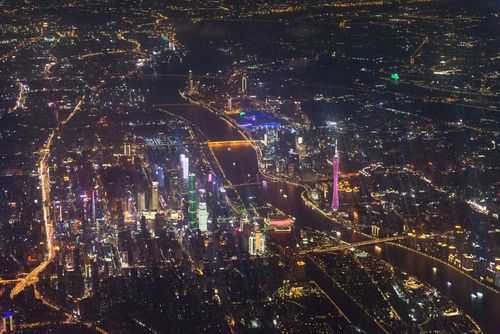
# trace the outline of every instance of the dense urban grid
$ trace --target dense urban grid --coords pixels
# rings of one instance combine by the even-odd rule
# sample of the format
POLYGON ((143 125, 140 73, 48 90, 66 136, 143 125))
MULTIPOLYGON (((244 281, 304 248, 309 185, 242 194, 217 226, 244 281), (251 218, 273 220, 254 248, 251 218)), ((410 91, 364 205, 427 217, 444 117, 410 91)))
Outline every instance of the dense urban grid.
POLYGON ((0 333, 457 333, 498 333, 500 302, 500 128, 500 6, 498 1, 432 0, 182 0, 109 0, 35 1, 0 1, 0 333))

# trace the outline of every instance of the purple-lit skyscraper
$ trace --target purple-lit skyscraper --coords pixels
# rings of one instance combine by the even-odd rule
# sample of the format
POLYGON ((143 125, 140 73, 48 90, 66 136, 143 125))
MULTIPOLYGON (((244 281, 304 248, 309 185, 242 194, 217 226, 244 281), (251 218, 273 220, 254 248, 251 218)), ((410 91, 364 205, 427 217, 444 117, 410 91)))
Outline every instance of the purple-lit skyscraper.
POLYGON ((333 179, 332 188, 333 192, 332 197, 332 202, 331 206, 333 210, 338 210, 340 206, 339 199, 339 190, 338 186, 339 176, 339 167, 340 161, 338 153, 337 145, 336 143, 335 151, 335 155, 334 155, 332 164, 333 168, 333 179))

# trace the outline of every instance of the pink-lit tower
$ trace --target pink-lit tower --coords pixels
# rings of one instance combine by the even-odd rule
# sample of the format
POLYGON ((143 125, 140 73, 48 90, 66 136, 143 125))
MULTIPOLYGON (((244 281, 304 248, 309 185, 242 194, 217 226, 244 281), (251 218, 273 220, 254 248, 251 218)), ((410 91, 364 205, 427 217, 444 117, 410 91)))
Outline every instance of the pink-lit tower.
POLYGON ((334 211, 338 210, 340 206, 339 199, 339 190, 338 186, 339 176, 339 167, 340 161, 337 148, 338 146, 336 142, 335 151, 335 155, 334 155, 332 164, 333 168, 333 179, 332 188, 333 192, 332 197, 332 202, 331 206, 334 211))

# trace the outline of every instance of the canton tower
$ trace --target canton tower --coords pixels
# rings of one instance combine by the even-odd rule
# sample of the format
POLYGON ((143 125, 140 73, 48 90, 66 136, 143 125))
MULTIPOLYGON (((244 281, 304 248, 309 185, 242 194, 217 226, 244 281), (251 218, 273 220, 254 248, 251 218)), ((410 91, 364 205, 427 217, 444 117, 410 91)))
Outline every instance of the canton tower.
POLYGON ((333 181, 332 188, 333 192, 332 197, 332 202, 331 206, 334 211, 338 210, 340 205, 339 200, 339 190, 338 186, 339 176, 339 167, 340 161, 337 148, 338 146, 336 142, 335 151, 335 155, 334 155, 332 164, 333 168, 333 181))

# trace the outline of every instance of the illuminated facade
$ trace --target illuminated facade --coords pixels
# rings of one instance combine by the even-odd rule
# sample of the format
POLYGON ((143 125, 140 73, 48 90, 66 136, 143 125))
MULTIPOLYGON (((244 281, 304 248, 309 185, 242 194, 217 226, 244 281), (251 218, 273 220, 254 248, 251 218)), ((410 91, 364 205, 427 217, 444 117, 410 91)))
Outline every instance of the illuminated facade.
POLYGON ((185 180, 187 180, 189 176, 189 158, 184 155, 186 154, 181 154, 180 157, 180 162, 182 170, 182 178, 185 180))
POLYGON ((253 256, 257 255, 256 246, 256 238, 254 233, 252 233, 249 237, 248 243, 249 249, 249 251, 248 251, 251 256, 253 256))
POLYGON ((204 201, 199 203, 198 212, 198 220, 199 228, 201 232, 207 232, 208 228, 208 216, 207 205, 204 201))
POLYGON ((339 167, 340 161, 338 153, 337 145, 336 144, 335 150, 335 154, 333 160, 332 167, 333 165, 332 197, 332 201, 331 208, 335 211, 339 209, 340 205, 339 196, 339 167))
POLYGON ((499 288, 500 288, 500 258, 495 258, 495 286, 499 288))
POLYGON ((142 212, 146 210, 146 196, 144 192, 139 192, 137 196, 137 210, 139 217, 142 213, 142 212))
POLYGON ((266 249, 266 241, 265 234, 260 231, 257 231, 255 234, 256 250, 257 254, 261 254, 265 253, 266 249))
POLYGON ((264 254, 266 250, 266 241, 265 236, 261 231, 257 231, 251 233, 248 240, 248 247, 249 247, 248 251, 251 256, 255 256, 264 254))
POLYGON ((195 174, 194 173, 190 173, 188 179, 188 217, 189 225, 192 227, 196 227, 197 223, 197 211, 198 209, 195 183, 196 184, 195 178, 195 174))
POLYGON ((207 232, 208 230, 208 214, 205 189, 200 189, 200 195, 198 207, 198 228, 199 228, 201 232, 207 232))
POLYGON ((296 149, 299 156, 299 159, 303 160, 306 156, 307 152, 306 146, 304 142, 304 138, 301 136, 297 136, 296 139, 296 149))
POLYGON ((192 70, 189 70, 188 81, 189 79, 189 94, 192 94, 194 89, 194 85, 193 80, 192 70))
POLYGON ((243 95, 246 95, 247 93, 248 83, 248 79, 246 74, 245 73, 242 77, 241 86, 241 91, 243 95))
POLYGON ((159 183, 155 181, 153 182, 152 183, 152 187, 151 202, 150 209, 153 211, 157 211, 159 208, 159 183))

